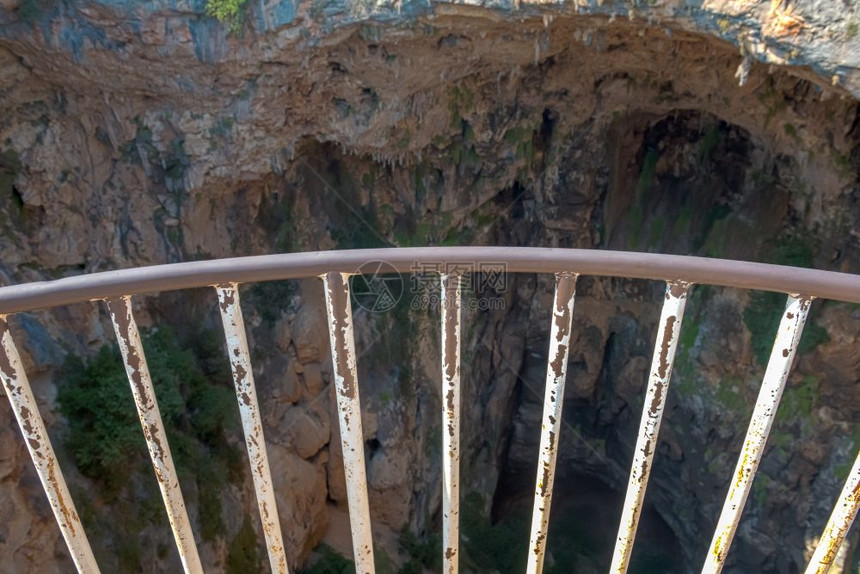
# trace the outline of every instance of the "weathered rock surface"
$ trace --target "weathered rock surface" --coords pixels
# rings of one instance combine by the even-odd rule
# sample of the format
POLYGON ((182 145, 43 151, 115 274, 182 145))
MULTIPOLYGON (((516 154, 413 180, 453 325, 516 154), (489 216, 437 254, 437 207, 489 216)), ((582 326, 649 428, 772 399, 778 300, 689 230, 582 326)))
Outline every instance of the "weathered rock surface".
MULTIPOLYGON (((204 16, 202 2, 58 3, 32 15, 32 0, 0 3, 0 282, 7 284, 131 266, 205 258, 317 249, 453 243, 613 248, 775 261, 860 273, 860 42, 856 2, 657 2, 646 6, 606 1, 548 5, 387 3, 251 2, 242 35, 204 16)), ((815 306, 812 322, 827 333, 801 355, 729 561, 736 572, 796 572, 826 519, 847 461, 860 445, 858 311, 847 305, 827 303, 815 306)), ((753 318, 758 300, 734 290, 696 288, 690 306, 647 502, 679 542, 687 570, 699 569, 761 378, 755 341, 767 336, 753 318)), ((301 564, 326 531, 331 505, 346 508, 346 496, 320 283, 309 279, 290 291, 244 300, 279 509, 291 564, 301 564)), ((500 302, 497 309, 464 312, 463 485, 499 512, 533 487, 552 290, 551 277, 520 276, 472 299, 500 302)), ((381 528, 431 531, 441 508, 438 336, 434 313, 410 310, 410 292, 395 310, 381 315, 355 311, 372 517, 381 528)), ((634 444, 663 287, 649 283, 580 278, 558 480, 585 475, 621 491, 634 444)), ((0 414, 0 570, 65 572, 71 564, 6 407, 0 414)), ((54 406, 55 372, 66 352, 88 354, 112 337, 96 305, 14 317, 13 328, 52 433, 61 435, 64 422, 54 406)), ((245 516, 257 518, 248 481, 224 494, 225 520, 233 537, 245 516)), ((180 299, 150 299, 142 320, 158 324, 181 307, 180 299)), ((169 532, 147 534, 144 561, 169 569, 158 545, 170 545, 169 532)), ((227 545, 207 542, 203 554, 207 567, 223 567, 227 545)), ((97 544, 100 558, 117 553, 108 532, 97 544)), ((571 493, 561 490, 559 504, 578 507, 571 493)))

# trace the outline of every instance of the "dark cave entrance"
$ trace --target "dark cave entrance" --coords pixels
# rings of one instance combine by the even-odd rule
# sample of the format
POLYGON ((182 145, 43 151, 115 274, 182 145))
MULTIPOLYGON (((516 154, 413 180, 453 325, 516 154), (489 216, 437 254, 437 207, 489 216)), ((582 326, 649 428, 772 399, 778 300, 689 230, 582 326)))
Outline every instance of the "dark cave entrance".
MULTIPOLYGON (((586 574, 606 572, 609 568, 625 493, 608 486, 603 480, 586 474, 566 473, 557 476, 555 481, 544 571, 548 574, 574 572, 586 574)), ((655 510, 646 504, 642 514, 629 570, 630 574, 652 574, 668 572, 683 572, 685 565, 679 549, 681 544, 670 528, 655 510)), ((514 531, 527 541, 530 526, 533 500, 534 476, 522 473, 515 475, 505 475, 497 490, 492 512, 494 524, 514 531)), ((519 564, 512 564, 509 570, 500 569, 501 573, 522 571, 519 564)), ((524 560, 527 543, 523 543, 521 551, 524 560)))

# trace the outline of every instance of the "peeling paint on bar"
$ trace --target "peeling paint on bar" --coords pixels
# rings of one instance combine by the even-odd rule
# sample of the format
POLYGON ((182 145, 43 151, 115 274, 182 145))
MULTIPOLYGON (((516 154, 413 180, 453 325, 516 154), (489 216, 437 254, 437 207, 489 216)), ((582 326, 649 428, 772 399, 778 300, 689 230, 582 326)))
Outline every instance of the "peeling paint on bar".
POLYGON ((151 459, 180 556, 184 571, 190 574, 202 574, 202 568, 171 454, 153 387, 138 329, 132 313, 131 299, 128 295, 106 300, 109 310, 151 459))
POLYGON ((17 349, 12 338, 5 316, 0 315, 0 378, 12 407, 26 445, 64 539, 78 572, 99 573, 98 567, 53 449, 17 349))
POLYGON ((815 551, 804 574, 824 574, 829 570, 843 542, 855 519, 860 507, 860 453, 859 451, 853 466, 825 528, 815 551))
POLYGON ((332 272, 323 275, 326 305, 340 429, 355 565, 357 574, 370 574, 374 572, 374 563, 364 451, 364 444, 356 366, 356 359, 348 274, 332 272))
POLYGON ((647 391, 622 515, 610 572, 620 574, 626 573, 629 564, 657 442, 681 326, 686 304, 689 283, 679 282, 668 282, 656 339, 647 391))
POLYGON ((539 456, 527 567, 528 574, 541 574, 543 567, 554 477, 568 359, 577 274, 571 273, 557 273, 556 277, 552 324, 551 329, 539 456))
MULTIPOLYGON (((127 294, 215 286, 219 301, 272 570, 288 572, 273 491, 236 283, 319 276, 324 282, 356 566, 360 574, 374 572, 372 541, 348 276, 368 261, 386 259, 398 272, 408 272, 420 261, 444 261, 449 264, 488 260, 504 262, 508 272, 556 273, 556 290, 528 567, 529 573, 542 573, 558 445, 576 279, 579 274, 661 280, 669 284, 654 352, 647 394, 611 571, 626 572, 658 437, 689 283, 807 294, 789 296, 743 447, 702 572, 719 573, 723 567, 757 469, 780 400, 813 296, 860 303, 860 283, 855 275, 742 262, 667 255, 562 249, 491 247, 448 247, 288 254, 175 264, 108 272, 0 288, 0 377, 57 520, 79 572, 99 572, 56 460, 4 317, 9 313, 96 299, 107 300, 153 464, 186 573, 202 571, 127 294)), ((443 557, 446 574, 457 572, 459 555, 460 293, 456 275, 443 277, 442 301, 443 441, 443 557)), ((806 572, 827 572, 857 514, 860 503, 860 453, 806 572)))
POLYGON ((718 574, 722 570, 748 496, 793 362, 812 298, 798 295, 790 295, 782 317, 742 450, 737 463, 708 554, 702 570, 703 574, 718 574))
POLYGON ((442 356, 443 394, 443 523, 443 573, 448 574, 457 574, 459 557, 459 496, 460 422, 461 322, 461 304, 460 275, 441 275, 442 326, 441 337, 442 356))
POLYGON ((237 284, 223 284, 215 286, 226 340, 250 465, 272 573, 281 574, 288 574, 288 568, 278 514, 255 386, 237 284))

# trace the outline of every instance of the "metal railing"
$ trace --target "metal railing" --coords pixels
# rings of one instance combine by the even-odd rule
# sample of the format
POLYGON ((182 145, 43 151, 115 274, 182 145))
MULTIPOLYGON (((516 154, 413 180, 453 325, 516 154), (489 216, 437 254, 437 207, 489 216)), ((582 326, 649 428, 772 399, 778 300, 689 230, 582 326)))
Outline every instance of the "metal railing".
MULTIPOLYGON (((636 446, 610 572, 627 572, 656 447, 689 290, 694 283, 788 293, 787 301, 744 442, 702 571, 715 574, 722 570, 770 432, 813 298, 821 298, 860 303, 860 276, 755 263, 639 253, 533 248, 464 247, 361 250, 274 255, 174 264, 100 273, 0 288, 0 376, 30 454, 71 555, 80 572, 99 572, 98 567, 57 461, 5 318, 9 314, 93 300, 104 300, 112 320, 146 442, 185 573, 200 573, 202 568, 132 310, 132 294, 211 286, 217 294, 271 571, 285 574, 288 569, 238 293, 238 284, 273 280, 320 277, 324 288, 356 571, 374 573, 374 564, 349 279, 370 261, 386 261, 390 270, 407 274, 418 262, 446 262, 452 270, 480 260, 503 264, 508 273, 554 273, 555 283, 546 384, 527 571, 539 574, 543 569, 571 334, 576 281, 579 275, 620 277, 666 281, 666 288, 636 446)), ((460 374, 460 275, 454 272, 441 275, 441 330, 443 453, 443 568, 447 574, 458 572, 459 540, 460 374)), ((860 507, 860 452, 806 570, 806 574, 827 572, 860 507)))

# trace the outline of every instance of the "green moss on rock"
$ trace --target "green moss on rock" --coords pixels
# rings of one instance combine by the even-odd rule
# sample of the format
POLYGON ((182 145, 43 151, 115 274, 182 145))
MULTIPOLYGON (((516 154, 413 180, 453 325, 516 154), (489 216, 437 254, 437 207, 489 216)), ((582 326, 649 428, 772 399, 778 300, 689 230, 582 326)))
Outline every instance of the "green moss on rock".
POLYGON ((243 523, 241 527, 230 543, 226 564, 226 570, 227 574, 243 574, 260 571, 261 559, 257 541, 257 536, 253 529, 249 517, 245 515, 243 523))

